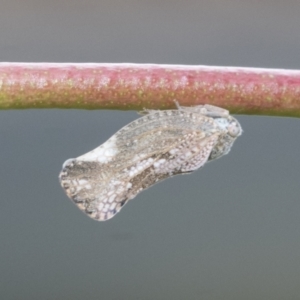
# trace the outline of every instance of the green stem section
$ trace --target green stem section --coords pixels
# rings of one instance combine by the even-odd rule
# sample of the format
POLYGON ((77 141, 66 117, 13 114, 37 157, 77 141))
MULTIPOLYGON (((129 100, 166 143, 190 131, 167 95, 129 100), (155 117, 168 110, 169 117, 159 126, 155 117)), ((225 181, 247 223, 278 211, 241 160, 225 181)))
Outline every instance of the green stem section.
POLYGON ((178 101, 182 106, 187 106, 207 103, 229 109, 232 114, 249 114, 300 117, 300 71, 292 70, 259 69, 249 68, 167 65, 139 64, 98 64, 84 63, 80 64, 72 63, 65 64, 43 63, 0 63, 0 109, 41 108, 105 109, 131 109, 140 110, 144 108, 155 109, 166 109, 175 107, 174 100, 178 101))

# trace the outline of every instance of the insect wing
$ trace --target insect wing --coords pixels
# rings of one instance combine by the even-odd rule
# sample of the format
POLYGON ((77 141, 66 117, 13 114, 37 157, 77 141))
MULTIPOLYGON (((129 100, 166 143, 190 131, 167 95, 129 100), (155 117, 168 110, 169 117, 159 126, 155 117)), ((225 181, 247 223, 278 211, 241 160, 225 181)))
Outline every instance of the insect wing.
POLYGON ((175 175, 193 171, 205 164, 218 138, 218 134, 211 119, 195 114, 191 118, 191 113, 177 111, 153 111, 149 114, 127 125, 119 131, 106 142, 97 148, 77 158, 66 162, 60 175, 61 183, 67 194, 77 205, 83 211, 96 220, 106 220, 114 216, 124 205, 127 201, 133 198, 141 191, 164 179, 175 175))

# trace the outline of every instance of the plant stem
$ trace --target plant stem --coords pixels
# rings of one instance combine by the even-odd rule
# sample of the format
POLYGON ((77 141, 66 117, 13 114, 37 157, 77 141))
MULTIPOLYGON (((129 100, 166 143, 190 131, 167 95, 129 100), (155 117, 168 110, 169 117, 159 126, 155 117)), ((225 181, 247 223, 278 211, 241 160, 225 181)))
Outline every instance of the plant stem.
POLYGON ((166 109, 175 107, 174 100, 176 100, 183 106, 197 105, 206 103, 219 106, 228 109, 233 114, 249 114, 287 116, 300 117, 300 71, 292 70, 261 69, 249 68, 170 65, 136 64, 52 63, 0 63, 0 109, 43 108, 104 109, 131 109, 140 110, 144 108, 155 109, 166 109))

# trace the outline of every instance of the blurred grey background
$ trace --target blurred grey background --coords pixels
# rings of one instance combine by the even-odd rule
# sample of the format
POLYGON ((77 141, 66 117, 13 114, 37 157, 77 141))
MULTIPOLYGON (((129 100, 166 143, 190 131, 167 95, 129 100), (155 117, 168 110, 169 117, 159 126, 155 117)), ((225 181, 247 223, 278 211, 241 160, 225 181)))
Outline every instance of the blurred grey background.
MULTIPOLYGON (((237 141, 229 155, 188 176, 179 176, 155 186, 136 197, 112 220, 102 223, 93 221, 80 212, 65 195, 58 182, 58 176, 63 162, 68 158, 78 156, 101 144, 122 126, 136 118, 136 112, 105 111, 46 110, 26 110, 22 111, 0 111, 0 195, 1 199, 0 222, 0 298, 8 300, 63 299, 158 299, 251 300, 270 299, 300 300, 300 204, 299 119, 249 116, 237 116, 245 132, 237 141)), ((164 0, 159 1, 135 0, 65 0, 61 1, 31 0, 2 0, 0 4, 0 61, 19 62, 122 62, 262 67, 300 69, 300 2, 296 0, 251 1, 225 0, 164 0)))

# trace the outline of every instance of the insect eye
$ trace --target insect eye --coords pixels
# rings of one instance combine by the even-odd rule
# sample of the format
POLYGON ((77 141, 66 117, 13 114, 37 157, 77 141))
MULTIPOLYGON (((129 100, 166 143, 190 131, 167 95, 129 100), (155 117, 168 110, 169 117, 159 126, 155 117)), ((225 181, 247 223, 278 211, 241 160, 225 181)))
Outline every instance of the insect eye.
POLYGON ((236 137, 240 135, 241 131, 240 127, 239 126, 236 122, 232 122, 228 127, 228 132, 232 137, 236 137))

